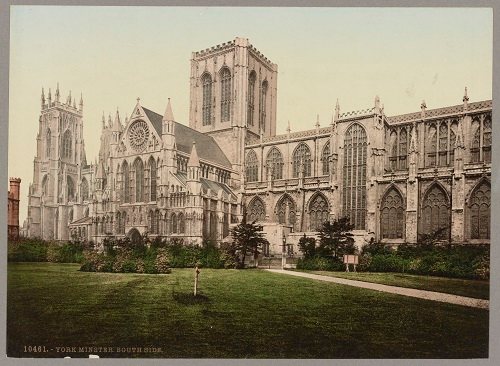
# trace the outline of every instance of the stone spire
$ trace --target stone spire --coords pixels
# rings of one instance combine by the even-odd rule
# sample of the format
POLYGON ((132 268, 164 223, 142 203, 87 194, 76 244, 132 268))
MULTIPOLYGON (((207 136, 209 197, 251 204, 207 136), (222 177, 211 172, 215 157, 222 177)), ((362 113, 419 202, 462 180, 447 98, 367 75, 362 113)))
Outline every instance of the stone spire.
POLYGON ((317 114, 316 126, 315 124, 315 126, 317 131, 319 130, 320 126, 319 118, 319 114, 317 114))
POLYGON ((76 109, 76 98, 73 98, 73 108, 76 109))
POLYGON ((193 143, 191 152, 190 157, 187 165, 189 167, 199 167, 200 165, 200 163, 196 147, 196 144, 194 140, 193 143))
POLYGON ((60 102, 60 95, 59 86, 59 82, 57 82, 57 86, 55 94, 55 100, 56 102, 60 102))
POLYGON ((122 127, 119 114, 118 108, 117 108, 114 121, 113 123, 112 130, 115 132, 122 132, 122 127))
POLYGON ((102 129, 104 130, 106 128, 105 123, 105 117, 104 112, 103 110, 102 117, 102 129))
POLYGON ((425 113, 427 106, 426 108, 426 104, 425 100, 422 100, 421 107, 421 118, 424 119, 425 117, 425 113))
POLYGON ((290 121, 288 119, 287 131, 286 129, 288 135, 289 134, 291 133, 290 121))
POLYGON ((45 98, 44 89, 42 86, 41 100, 41 104, 42 110, 45 104, 45 98))
POLYGON ((109 112, 108 117, 108 123, 107 127, 111 129, 112 127, 113 122, 112 124, 111 114, 109 112))
POLYGON ((48 99, 48 106, 50 109, 52 100, 51 92, 51 88, 49 88, 48 99))
POLYGON ((417 127, 416 122, 413 122, 412 130, 410 139, 409 152, 409 153, 416 152, 417 152, 417 127))
POLYGON ((468 98, 467 91, 467 87, 465 87, 463 99, 464 110, 467 110, 468 106, 469 96, 468 98))
POLYGON ((374 103, 375 113, 380 113, 380 99, 378 95, 376 95, 375 98, 374 103))
POLYGON ((71 96, 71 91, 70 89, 69 94, 67 98, 67 103, 65 103, 69 106, 71 106, 72 97, 71 96))
POLYGON ((82 111, 83 111, 83 95, 81 92, 81 96, 79 104, 79 110, 82 111))
POLYGON ((455 144, 456 148, 465 148, 464 140, 463 131, 462 119, 460 119, 457 128, 456 138, 456 142, 455 144))
POLYGON ((334 116, 333 120, 334 122, 338 120, 339 119, 340 111, 339 101, 337 97, 336 103, 334 116))
POLYGON ((174 118, 171 105, 170 98, 168 98, 168 102, 167 105, 163 118, 164 121, 174 121, 174 118))

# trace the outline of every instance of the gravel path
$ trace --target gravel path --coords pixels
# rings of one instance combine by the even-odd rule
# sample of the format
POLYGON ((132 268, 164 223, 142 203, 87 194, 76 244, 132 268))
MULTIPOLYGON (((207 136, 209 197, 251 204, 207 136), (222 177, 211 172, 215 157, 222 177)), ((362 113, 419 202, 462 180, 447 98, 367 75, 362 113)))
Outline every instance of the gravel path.
POLYGON ((299 272, 285 270, 271 269, 265 269, 270 272, 308 278, 318 280, 363 288, 390 293, 413 297, 429 300, 443 302, 460 305, 484 309, 489 309, 489 300, 473 298, 437 292, 400 287, 347 279, 326 276, 314 274, 299 272))

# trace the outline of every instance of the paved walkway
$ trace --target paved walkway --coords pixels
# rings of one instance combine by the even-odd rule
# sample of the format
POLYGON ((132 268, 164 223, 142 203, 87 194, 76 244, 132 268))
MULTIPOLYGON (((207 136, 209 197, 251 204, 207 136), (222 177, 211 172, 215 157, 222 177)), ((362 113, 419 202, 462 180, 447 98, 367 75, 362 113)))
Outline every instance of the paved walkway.
POLYGON ((485 309, 489 309, 489 300, 479 299, 455 295, 431 291, 400 287, 347 279, 327 276, 308 273, 277 269, 265 269, 271 272, 307 278, 357 287, 390 293, 413 297, 429 300, 449 303, 454 304, 485 309))

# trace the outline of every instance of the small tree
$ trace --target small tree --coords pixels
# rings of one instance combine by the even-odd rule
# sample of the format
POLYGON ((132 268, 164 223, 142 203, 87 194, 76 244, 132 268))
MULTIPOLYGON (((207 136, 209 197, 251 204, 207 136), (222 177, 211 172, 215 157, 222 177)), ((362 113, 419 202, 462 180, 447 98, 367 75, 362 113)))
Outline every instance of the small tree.
POLYGON ((257 259, 261 249, 264 244, 269 244, 268 240, 264 237, 264 233, 262 233, 262 226, 255 225, 255 221, 247 223, 245 214, 244 214, 241 222, 231 230, 231 235, 233 239, 234 250, 240 258, 239 266, 243 268, 245 261, 246 255, 253 254, 255 261, 257 259))
POLYGON ((299 249, 304 255, 304 258, 308 259, 314 257, 316 254, 316 242, 315 238, 311 237, 307 237, 305 233, 304 233, 303 237, 300 238, 298 243, 299 249))
POLYGON ((319 233, 320 241, 318 250, 322 256, 331 255, 335 260, 346 254, 353 254, 355 251, 354 240, 351 232, 355 226, 349 223, 349 218, 343 217, 333 222, 325 221, 319 233))

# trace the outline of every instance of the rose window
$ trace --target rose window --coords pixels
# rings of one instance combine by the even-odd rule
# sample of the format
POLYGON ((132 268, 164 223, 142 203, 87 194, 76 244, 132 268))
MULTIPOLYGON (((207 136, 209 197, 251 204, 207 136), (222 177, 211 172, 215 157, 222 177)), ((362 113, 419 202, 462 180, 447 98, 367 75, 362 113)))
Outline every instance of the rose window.
POLYGON ((129 132, 129 141, 131 146, 134 150, 139 151, 145 149, 146 145, 149 135, 149 129, 145 121, 137 121, 130 127, 129 132))

